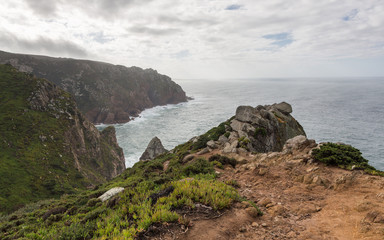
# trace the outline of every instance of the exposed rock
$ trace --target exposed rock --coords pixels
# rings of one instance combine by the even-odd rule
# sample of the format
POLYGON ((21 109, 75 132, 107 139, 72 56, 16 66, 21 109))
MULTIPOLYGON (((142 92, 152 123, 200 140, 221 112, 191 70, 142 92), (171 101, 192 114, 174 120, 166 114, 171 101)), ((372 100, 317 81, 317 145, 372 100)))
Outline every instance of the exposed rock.
POLYGON ((285 102, 280 102, 282 103, 272 105, 272 107, 276 108, 278 110, 283 113, 287 115, 291 113, 292 113, 292 109, 291 105, 285 102))
POLYGON ((256 208, 251 206, 251 207, 246 208, 246 212, 249 213, 247 214, 254 218, 257 218, 259 215, 259 213, 256 208))
MULTIPOLYGON (((247 139, 247 149, 250 151, 262 152, 281 151, 284 145, 287 140, 299 135, 303 135, 303 137, 294 140, 295 142, 288 143, 295 146, 303 141, 310 141, 305 139, 305 133, 302 127, 290 114, 292 112, 292 108, 288 103, 282 102, 282 103, 270 105, 253 107, 249 106, 240 106, 237 108, 235 117, 231 122, 232 131, 229 138, 229 142, 232 144, 235 140, 237 138, 247 139)), ((224 153, 234 152, 234 146, 232 145, 224 144, 224 153)))
POLYGON ((146 149, 140 158, 140 160, 151 160, 164 153, 168 151, 163 147, 163 146, 159 138, 155 137, 149 142, 149 143, 146 149))
POLYGON ((206 145, 210 148, 213 149, 217 148, 217 147, 216 143, 212 140, 209 140, 211 141, 208 141, 206 145))
POLYGON ((123 189, 125 188, 120 187, 116 187, 114 188, 113 188, 109 190, 102 195, 98 197, 102 202, 104 202, 111 198, 117 194, 125 190, 123 189))
POLYGON ((21 71, 31 73, 39 77, 48 79, 73 95, 79 108, 86 117, 94 123, 122 123, 130 121, 131 117, 136 117, 139 113, 145 109, 160 105, 173 104, 187 101, 187 97, 181 87, 172 81, 168 76, 162 75, 151 69, 143 69, 136 67, 124 67, 124 66, 92 61, 63 58, 55 58, 42 56, 15 54, 0 51, 0 63, 10 63, 21 71))
POLYGON ((228 140, 228 138, 226 136, 222 135, 221 135, 218 140, 219 143, 223 144, 227 142, 228 140))
POLYGON ((195 154, 200 155, 201 155, 205 154, 209 152, 209 148, 207 147, 205 148, 204 148, 200 151, 195 154))

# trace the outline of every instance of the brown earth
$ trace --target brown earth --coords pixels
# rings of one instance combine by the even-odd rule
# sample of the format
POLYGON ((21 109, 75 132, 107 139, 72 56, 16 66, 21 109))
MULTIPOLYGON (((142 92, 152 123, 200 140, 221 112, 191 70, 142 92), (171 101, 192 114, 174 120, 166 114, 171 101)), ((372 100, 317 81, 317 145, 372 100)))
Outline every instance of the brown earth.
MULTIPOLYGON (((212 215, 210 220, 203 217, 197 217, 191 218, 190 227, 181 229, 179 225, 168 226, 162 233, 151 237, 150 239, 244 239, 332 239, 336 240, 365 239, 384 239, 384 177, 367 175, 361 171, 349 171, 315 162, 310 157, 311 146, 303 146, 299 149, 292 149, 283 153, 268 153, 255 155, 249 154, 228 154, 227 156, 236 158, 240 163, 235 169, 227 165, 224 170, 216 169, 220 174, 220 180, 235 180, 241 185, 238 189, 241 194, 256 203, 265 214, 261 217, 256 216, 247 203, 237 203, 230 209, 225 212, 212 215)), ((221 150, 215 150, 199 156, 207 158, 214 154, 222 154, 221 150)))

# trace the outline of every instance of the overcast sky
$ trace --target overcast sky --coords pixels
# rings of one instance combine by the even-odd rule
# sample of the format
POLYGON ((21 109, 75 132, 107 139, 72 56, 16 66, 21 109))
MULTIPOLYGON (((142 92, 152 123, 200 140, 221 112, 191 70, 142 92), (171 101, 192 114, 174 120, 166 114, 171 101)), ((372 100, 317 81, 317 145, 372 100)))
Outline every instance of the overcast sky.
POLYGON ((0 50, 12 52, 97 60, 128 66, 136 66, 155 69, 174 78, 212 78, 301 77, 384 76, 384 0, 237 0, 84 0, 2 0, 0 11, 0 50))

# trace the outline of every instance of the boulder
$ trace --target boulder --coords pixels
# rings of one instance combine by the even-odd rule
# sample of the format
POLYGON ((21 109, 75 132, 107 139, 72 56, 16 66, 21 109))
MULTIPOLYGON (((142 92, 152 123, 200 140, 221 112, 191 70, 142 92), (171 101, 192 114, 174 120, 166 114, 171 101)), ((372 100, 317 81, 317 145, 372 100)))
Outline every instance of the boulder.
POLYGON ((163 147, 163 146, 159 138, 155 137, 149 142, 149 143, 146 149, 140 158, 140 160, 151 160, 164 153, 168 151, 163 147))
POLYGON ((113 188, 109 190, 102 195, 98 197, 102 202, 105 202, 106 201, 117 194, 123 191, 125 189, 121 187, 116 187, 114 188, 113 188))
POLYGON ((217 148, 217 146, 215 142, 216 141, 211 140, 209 141, 208 141, 206 145, 210 148, 213 149, 217 148))
POLYGON ((282 113, 286 115, 290 114, 291 112, 292 114, 292 109, 291 105, 285 102, 280 102, 282 103, 272 105, 272 107, 276 108, 278 110, 282 113))

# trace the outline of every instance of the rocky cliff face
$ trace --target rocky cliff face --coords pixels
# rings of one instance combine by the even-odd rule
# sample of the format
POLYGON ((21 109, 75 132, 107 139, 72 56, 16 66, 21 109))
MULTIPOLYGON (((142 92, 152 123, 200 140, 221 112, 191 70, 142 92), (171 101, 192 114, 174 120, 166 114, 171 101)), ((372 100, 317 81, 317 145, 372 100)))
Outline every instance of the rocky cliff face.
POLYGON ((21 71, 31 73, 39 77, 48 79, 74 96, 78 106, 82 113, 93 123, 123 123, 129 121, 131 117, 137 116, 142 110, 159 105, 174 104, 187 100, 185 93, 180 86, 173 82, 168 76, 162 75, 151 69, 143 69, 136 67, 127 67, 92 61, 79 60, 29 55, 15 54, 0 51, 0 63, 9 63, 21 71))
POLYGON ((32 200, 56 196, 107 181, 121 173, 125 168, 125 161, 122 150, 117 144, 114 127, 109 127, 100 133, 79 111, 71 95, 45 79, 36 78, 29 74, 19 72, 11 66, 0 65, 0 110, 1 114, 0 121, 1 130, 0 143, 1 148, 0 155, 0 186, 1 194, 0 201, 2 206, 0 210, 9 209, 32 200))

